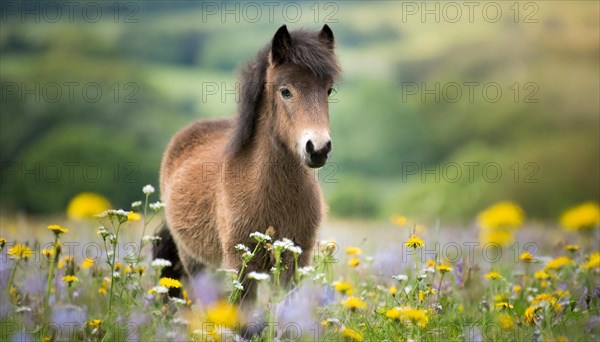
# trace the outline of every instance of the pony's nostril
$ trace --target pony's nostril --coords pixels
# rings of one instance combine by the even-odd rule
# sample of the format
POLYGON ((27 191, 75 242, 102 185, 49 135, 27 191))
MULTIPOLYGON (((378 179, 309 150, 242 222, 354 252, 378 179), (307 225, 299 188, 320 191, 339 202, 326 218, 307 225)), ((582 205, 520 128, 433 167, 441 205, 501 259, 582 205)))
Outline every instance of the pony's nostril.
POLYGON ((306 151, 308 154, 312 154, 314 151, 314 146, 311 140, 308 140, 306 144, 306 151))
POLYGON ((324 149, 326 153, 329 153, 331 151, 332 147, 332 144, 330 139, 326 144, 325 149, 324 149))

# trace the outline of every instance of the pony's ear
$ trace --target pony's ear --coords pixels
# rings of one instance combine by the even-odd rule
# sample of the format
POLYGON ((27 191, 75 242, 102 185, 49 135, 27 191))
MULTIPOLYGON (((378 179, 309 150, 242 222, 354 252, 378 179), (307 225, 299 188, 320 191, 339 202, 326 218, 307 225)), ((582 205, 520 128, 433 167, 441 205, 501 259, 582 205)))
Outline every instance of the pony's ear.
POLYGON ((272 60, 275 65, 282 64, 287 60, 288 51, 291 47, 292 43, 292 39, 285 24, 278 29, 273 38, 271 52, 272 60))
POLYGON ((332 31, 330 27, 326 24, 325 24, 319 34, 319 38, 328 48, 333 49, 334 47, 334 36, 332 31))

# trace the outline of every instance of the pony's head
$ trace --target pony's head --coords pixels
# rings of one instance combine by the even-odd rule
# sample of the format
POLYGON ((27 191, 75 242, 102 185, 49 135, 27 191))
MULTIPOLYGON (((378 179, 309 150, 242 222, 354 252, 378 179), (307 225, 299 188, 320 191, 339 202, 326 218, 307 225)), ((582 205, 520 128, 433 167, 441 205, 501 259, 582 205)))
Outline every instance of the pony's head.
POLYGON ((257 125, 257 120, 263 120, 277 144, 296 154, 308 167, 314 168, 323 166, 327 160, 332 148, 329 123, 329 96, 333 92, 334 81, 341 72, 334 52, 334 36, 330 28, 326 25, 318 32, 300 30, 289 33, 285 24, 275 34, 271 43, 260 52, 256 62, 248 65, 243 74, 242 101, 237 129, 239 148, 253 140, 254 129, 257 125), (259 111, 270 114, 257 118, 259 111))

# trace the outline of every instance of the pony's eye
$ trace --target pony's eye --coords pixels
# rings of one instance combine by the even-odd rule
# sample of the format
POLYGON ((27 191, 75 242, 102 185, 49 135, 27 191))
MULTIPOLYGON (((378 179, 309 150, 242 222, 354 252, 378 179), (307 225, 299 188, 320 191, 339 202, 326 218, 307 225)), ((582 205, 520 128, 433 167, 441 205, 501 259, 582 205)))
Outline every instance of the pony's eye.
POLYGON ((281 96, 285 99, 290 99, 292 96, 292 94, 289 89, 285 88, 281 88, 280 90, 281 96))
POLYGON ((329 88, 327 91, 327 95, 330 96, 334 90, 333 88, 329 88))

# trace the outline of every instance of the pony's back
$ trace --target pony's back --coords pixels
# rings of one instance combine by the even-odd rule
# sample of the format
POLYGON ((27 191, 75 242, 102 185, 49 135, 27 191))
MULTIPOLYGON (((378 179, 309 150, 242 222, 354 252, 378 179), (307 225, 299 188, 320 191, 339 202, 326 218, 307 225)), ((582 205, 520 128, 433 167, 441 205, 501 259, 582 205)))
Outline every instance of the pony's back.
MULTIPOLYGON (((164 154, 161 167, 160 178, 161 191, 164 193, 168 188, 169 179, 177 170, 182 165, 193 157, 198 159, 198 153, 205 146, 211 144, 216 147, 221 145, 214 145, 215 141, 223 139, 224 140, 228 139, 233 123, 232 119, 222 119, 220 120, 201 120, 194 122, 177 132, 170 142, 164 154)), ((219 157, 219 153, 212 148, 213 157, 219 157)))

